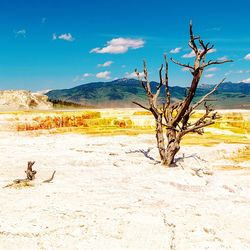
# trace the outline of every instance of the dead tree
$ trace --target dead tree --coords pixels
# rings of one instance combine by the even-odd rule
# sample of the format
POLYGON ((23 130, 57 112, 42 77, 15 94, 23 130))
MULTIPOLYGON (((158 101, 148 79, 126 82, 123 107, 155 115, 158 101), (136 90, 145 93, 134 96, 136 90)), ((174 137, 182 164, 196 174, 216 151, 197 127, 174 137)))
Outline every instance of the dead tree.
POLYGON ((182 67, 188 68, 192 76, 192 81, 186 95, 183 100, 173 103, 171 100, 171 94, 169 89, 168 68, 168 63, 166 54, 164 55, 165 65, 165 72, 164 77, 162 72, 164 67, 162 63, 159 72, 159 83, 154 94, 153 92, 148 77, 146 62, 144 60, 144 79, 141 78, 137 69, 135 69, 136 74, 147 96, 149 106, 145 106, 137 102, 133 103, 151 112, 155 118, 156 124, 156 134, 157 144, 162 164, 166 166, 173 166, 174 162, 174 158, 180 148, 180 142, 184 135, 192 132, 200 134, 204 133, 203 128, 214 123, 217 118, 220 118, 215 111, 214 113, 211 105, 207 105, 208 97, 217 90, 220 84, 224 82, 225 78, 219 83, 208 93, 197 102, 193 104, 192 102, 202 75, 205 68, 211 65, 227 63, 233 60, 225 60, 221 61, 213 60, 206 61, 206 55, 213 49, 214 45, 210 45, 210 43, 204 43, 199 36, 194 36, 192 28, 192 23, 191 21, 189 30, 190 34, 189 46, 192 50, 195 56, 194 63, 193 65, 182 63, 170 58, 172 62, 182 67), (204 104, 205 112, 201 117, 194 122, 190 122, 190 118, 199 105, 204 104), (162 105, 158 105, 158 99, 160 92, 164 88, 165 93, 165 100, 162 105), (165 130, 166 132, 166 136, 164 136, 165 130))

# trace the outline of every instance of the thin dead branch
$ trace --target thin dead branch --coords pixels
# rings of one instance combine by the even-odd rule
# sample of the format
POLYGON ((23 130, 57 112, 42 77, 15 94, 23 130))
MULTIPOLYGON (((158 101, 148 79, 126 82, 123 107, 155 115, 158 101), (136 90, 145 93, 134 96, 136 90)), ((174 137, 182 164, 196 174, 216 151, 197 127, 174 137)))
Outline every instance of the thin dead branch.
POLYGON ((43 181, 43 183, 50 183, 54 178, 56 171, 54 171, 52 175, 49 179, 43 181))
POLYGON ((192 106, 191 111, 195 109, 201 104, 205 101, 207 101, 207 98, 215 92, 218 88, 225 80, 227 78, 223 78, 221 82, 220 82, 208 93, 200 99, 197 103, 192 106))
POLYGON ((149 111, 151 110, 147 107, 137 102, 133 101, 132 103, 133 103, 141 107, 142 108, 148 110, 149 111))
POLYGON ((168 74, 168 63, 167 56, 168 55, 164 54, 165 68, 165 82, 166 88, 165 86, 166 98, 166 103, 164 109, 164 115, 165 113, 165 109, 169 107, 171 100, 171 95, 169 89, 168 74))
POLYGON ((213 61, 211 60, 209 61, 202 66, 202 70, 203 69, 209 66, 214 65, 223 64, 229 62, 233 62, 233 60, 229 60, 217 61, 213 61))
POLYGON ((190 66, 189 62, 188 64, 186 64, 182 63, 172 58, 170 58, 171 61, 176 64, 185 68, 189 68, 190 69, 195 70, 193 66, 190 66))

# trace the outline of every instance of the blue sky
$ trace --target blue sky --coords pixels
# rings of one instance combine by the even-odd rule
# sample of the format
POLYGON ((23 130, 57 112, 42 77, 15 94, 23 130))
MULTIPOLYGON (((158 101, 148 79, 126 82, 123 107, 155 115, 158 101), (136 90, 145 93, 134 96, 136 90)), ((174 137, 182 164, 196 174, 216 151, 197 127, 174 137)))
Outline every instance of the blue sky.
MULTIPOLYGON (((151 80, 158 80, 158 69, 162 62, 164 52, 176 59, 185 62, 192 62, 193 58, 187 58, 190 50, 187 44, 189 36, 188 31, 189 20, 193 19, 194 33, 201 36, 203 40, 215 44, 215 51, 208 56, 212 59, 227 58, 235 62, 212 68, 204 73, 202 83, 215 84, 226 75, 228 81, 237 82, 243 80, 250 83, 250 19, 249 14, 250 4, 249 0, 227 1, 183 1, 179 0, 171 1, 164 0, 156 1, 113 1, 96 0, 88 1, 72 0, 68 1, 44 0, 39 1, 33 0, 0 0, 0 89, 21 89, 40 90, 45 89, 68 88, 81 84, 96 81, 108 81, 116 78, 131 77, 135 67, 142 70, 142 60, 147 59, 149 75, 151 80)), ((170 62, 169 74, 171 86, 176 85, 185 86, 189 85, 191 77, 189 72, 185 72, 179 67, 170 62)))

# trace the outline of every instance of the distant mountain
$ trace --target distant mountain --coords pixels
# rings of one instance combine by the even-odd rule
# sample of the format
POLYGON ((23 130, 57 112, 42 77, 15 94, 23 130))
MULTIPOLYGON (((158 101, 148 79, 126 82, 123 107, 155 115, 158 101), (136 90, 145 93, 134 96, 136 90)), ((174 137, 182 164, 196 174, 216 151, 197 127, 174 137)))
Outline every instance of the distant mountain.
POLYGON ((220 89, 219 87, 218 91, 225 92, 237 93, 250 94, 250 83, 245 83, 243 82, 237 83, 228 82, 226 83, 221 84, 220 89))
MULTIPOLYGON (((228 92, 233 93, 237 93, 250 94, 250 84, 248 83, 241 82, 239 83, 225 82, 227 83, 222 83, 218 89, 217 93, 219 92, 224 93, 228 92)), ((210 90, 212 90, 213 89, 215 85, 206 84, 203 84, 199 85, 199 88, 210 90)))
MULTIPOLYGON (((46 93, 50 100, 58 100, 78 103, 98 107, 136 107, 131 101, 136 101, 144 103, 147 102, 144 90, 138 80, 124 78, 108 82, 95 82, 81 85, 70 89, 52 90, 46 93)), ((250 83, 233 83, 229 82, 221 85, 213 96, 216 99, 215 104, 218 108, 250 108, 250 83)), ((175 86, 170 88, 172 100, 180 100, 186 95, 187 88, 183 87, 175 86)), ((198 99, 214 87, 213 85, 202 85, 197 90, 195 99, 198 99)), ((158 83, 151 81, 152 89, 155 90, 158 83)), ((162 89, 160 96, 163 102, 164 94, 164 89, 162 89)))

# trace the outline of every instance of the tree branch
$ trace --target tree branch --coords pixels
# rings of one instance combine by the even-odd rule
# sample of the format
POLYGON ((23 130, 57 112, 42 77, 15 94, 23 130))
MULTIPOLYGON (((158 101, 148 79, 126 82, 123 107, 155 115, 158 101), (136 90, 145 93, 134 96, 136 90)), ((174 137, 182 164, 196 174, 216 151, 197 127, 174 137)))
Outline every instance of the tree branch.
POLYGON ((217 116, 217 112, 216 112, 211 115, 210 114, 213 110, 211 107, 211 105, 206 105, 206 101, 204 105, 206 109, 206 110, 205 114, 200 118, 193 124, 187 125, 183 133, 183 135, 190 132, 196 132, 201 135, 204 131, 200 129, 207 126, 208 126, 214 123, 215 119, 221 118, 219 117, 221 116, 217 116), (205 120, 208 119, 210 120, 205 120))
POLYGON ((163 64, 162 64, 159 71, 159 75, 160 81, 158 87, 157 85, 157 90, 161 88, 163 84, 162 75, 163 64))
POLYGON ((189 63, 187 64, 180 63, 179 61, 175 60, 172 58, 170 58, 171 61, 176 64, 183 67, 193 69, 191 70, 195 70, 194 67, 189 65, 189 63))
POLYGON ((158 122, 157 120, 155 121, 159 123, 163 125, 162 126, 166 127, 167 129, 171 129, 176 131, 179 132, 179 130, 172 126, 165 124, 161 122, 162 123, 158 122))
POLYGON ((160 70, 159 71, 159 75, 160 81, 158 87, 157 85, 157 89, 156 93, 153 98, 154 98, 155 105, 157 105, 157 99, 160 93, 161 87, 163 86, 163 82, 162 75, 163 64, 162 63, 160 70))
POLYGON ((49 179, 43 181, 43 183, 50 183, 54 178, 56 171, 54 171, 52 175, 49 179))
POLYGON ((204 132, 199 131, 200 129, 213 124, 216 122, 212 120, 209 121, 205 122, 201 124, 194 126, 185 130, 181 132, 181 137, 188 133, 193 132, 198 132, 200 134, 204 132))
POLYGON ((133 101, 132 103, 133 103, 141 107, 142 108, 147 110, 150 111, 150 108, 147 107, 137 102, 133 101))
POLYGON ((148 90, 146 86, 141 78, 138 69, 137 71, 137 67, 135 70, 135 74, 137 75, 138 80, 141 84, 145 91, 148 93, 148 90))
POLYGON ((190 30, 189 28, 190 35, 190 39, 189 44, 190 48, 195 52, 196 55, 198 53, 198 49, 196 44, 195 41, 196 40, 201 38, 199 37, 194 37, 192 27, 192 19, 190 22, 190 30))
POLYGON ((233 62, 233 60, 229 60, 217 61, 213 61, 211 60, 206 63, 204 63, 204 64, 201 68, 203 69, 208 66, 212 65, 221 64, 229 62, 233 62))
POLYGON ((168 65, 167 56, 168 55, 164 54, 165 68, 165 85, 166 99, 166 103, 164 108, 164 112, 165 114, 165 109, 169 106, 171 101, 170 99, 171 97, 169 89, 168 74, 168 65))
POLYGON ((226 78, 223 78, 221 82, 220 82, 208 93, 200 99, 197 103, 192 106, 190 112, 196 108, 205 101, 206 101, 207 98, 217 90, 220 85, 224 82, 226 78))
POLYGON ((208 52, 214 48, 214 45, 211 45, 209 48, 210 43, 208 43, 205 45, 203 41, 204 40, 199 39, 200 46, 203 48, 203 52, 201 54, 201 58, 203 58, 208 52))
POLYGON ((151 91, 151 87, 148 79, 148 74, 146 64, 146 62, 145 59, 143 64, 144 66, 144 77, 146 82, 148 95, 152 97, 153 95, 151 91))

